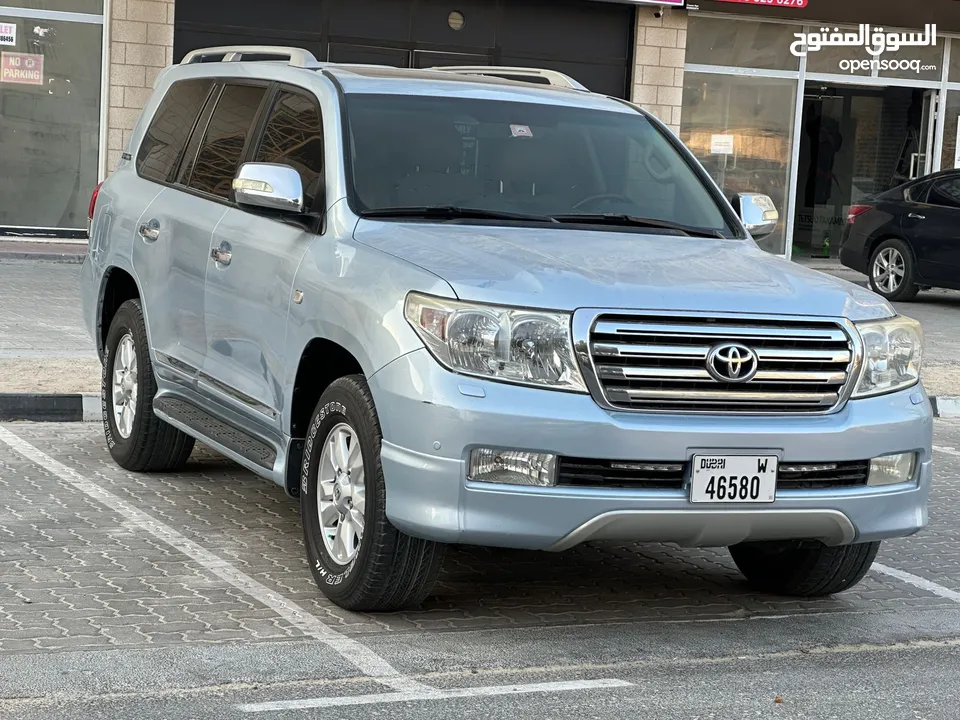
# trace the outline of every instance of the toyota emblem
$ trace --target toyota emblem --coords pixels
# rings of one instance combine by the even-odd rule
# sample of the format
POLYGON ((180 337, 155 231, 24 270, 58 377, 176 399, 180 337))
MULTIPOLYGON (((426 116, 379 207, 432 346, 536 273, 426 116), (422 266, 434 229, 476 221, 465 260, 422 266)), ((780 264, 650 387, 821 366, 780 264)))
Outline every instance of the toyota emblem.
POLYGON ((758 358, 755 352, 744 345, 736 343, 726 343, 713 347, 707 357, 706 368, 712 377, 717 381, 723 383, 747 383, 755 377, 759 368, 758 358))

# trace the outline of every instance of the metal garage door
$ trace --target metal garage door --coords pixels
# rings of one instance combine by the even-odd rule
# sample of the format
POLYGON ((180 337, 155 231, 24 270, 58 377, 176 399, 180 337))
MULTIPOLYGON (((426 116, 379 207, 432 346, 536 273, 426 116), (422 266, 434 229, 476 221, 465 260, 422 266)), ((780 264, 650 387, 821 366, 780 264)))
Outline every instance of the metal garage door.
POLYGON ((635 19, 633 5, 580 0, 334 0, 179 0, 176 6, 174 51, 177 62, 192 48, 230 44, 282 44, 307 48, 318 58, 336 62, 376 63, 403 67, 428 67, 440 65, 513 65, 551 68, 567 73, 594 91, 628 98, 635 19))

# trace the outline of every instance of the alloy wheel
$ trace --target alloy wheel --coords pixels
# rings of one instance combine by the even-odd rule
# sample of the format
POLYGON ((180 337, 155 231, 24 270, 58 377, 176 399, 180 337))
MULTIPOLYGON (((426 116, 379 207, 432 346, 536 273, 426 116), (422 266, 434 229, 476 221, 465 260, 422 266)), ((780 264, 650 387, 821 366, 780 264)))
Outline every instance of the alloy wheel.
POLYGON ((324 442, 318 470, 318 509, 324 545, 331 558, 338 564, 347 565, 354 559, 359 551, 364 531, 365 505, 365 471, 359 438, 353 428, 345 423, 340 423, 331 429, 324 442))
POLYGON ((138 396, 138 364, 136 347, 132 334, 128 333, 121 338, 117 346, 113 367, 112 396, 113 414, 117 430, 123 439, 127 439, 131 436, 137 408, 138 396))
POLYGON ((884 292, 890 294, 896 291, 902 283, 906 272, 906 263, 901 253, 895 247, 889 247, 882 250, 875 259, 873 270, 873 278, 877 287, 884 292))

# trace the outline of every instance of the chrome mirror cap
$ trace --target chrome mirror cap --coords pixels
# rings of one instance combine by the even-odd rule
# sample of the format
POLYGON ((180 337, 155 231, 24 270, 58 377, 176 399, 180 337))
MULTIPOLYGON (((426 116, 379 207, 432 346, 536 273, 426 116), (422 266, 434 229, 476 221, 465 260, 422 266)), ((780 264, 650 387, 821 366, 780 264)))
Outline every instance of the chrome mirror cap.
POLYGON ((301 214, 304 210, 304 195, 301 177, 297 171, 287 165, 264 163, 245 163, 240 169, 232 185, 237 203, 242 206, 250 206, 301 214))
POLYGON ((779 213, 770 197, 759 193, 740 193, 735 196, 734 206, 747 230, 754 239, 761 239, 773 233, 779 223, 779 213))

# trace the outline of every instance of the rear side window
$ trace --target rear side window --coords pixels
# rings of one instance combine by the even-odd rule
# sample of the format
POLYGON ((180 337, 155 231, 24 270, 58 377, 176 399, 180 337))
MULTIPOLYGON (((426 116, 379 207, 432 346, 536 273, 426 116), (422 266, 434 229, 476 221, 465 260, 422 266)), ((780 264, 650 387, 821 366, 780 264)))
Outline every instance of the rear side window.
POLYGON ((177 165, 185 145, 213 83, 211 79, 193 79, 176 82, 172 85, 163 99, 141 143, 137 157, 136 170, 141 177, 159 182, 168 182, 177 165))
POLYGON ((234 179, 253 123, 266 92, 266 87, 243 85, 226 85, 223 90, 206 128, 188 185, 193 189, 224 198, 229 197, 234 179))
POLYGON ((256 162, 283 164, 298 170, 303 183, 306 208, 313 208, 320 188, 323 171, 323 134, 320 114, 317 102, 302 94, 283 91, 278 97, 265 128, 263 138, 256 156, 256 162))

